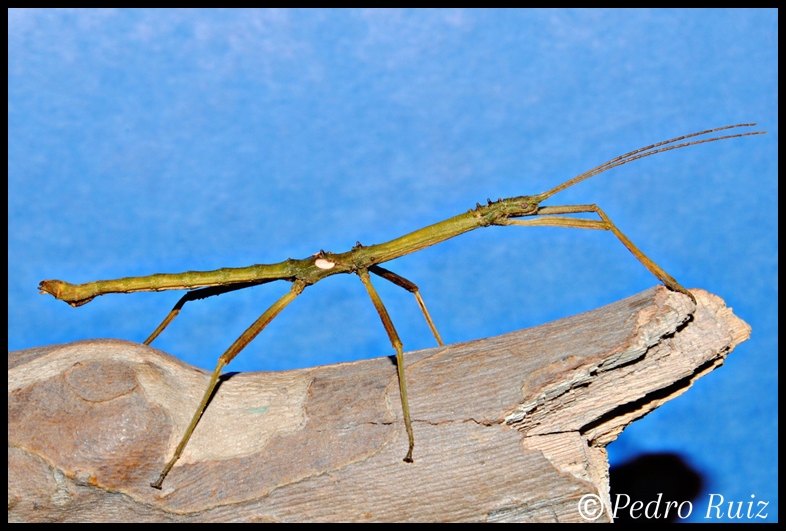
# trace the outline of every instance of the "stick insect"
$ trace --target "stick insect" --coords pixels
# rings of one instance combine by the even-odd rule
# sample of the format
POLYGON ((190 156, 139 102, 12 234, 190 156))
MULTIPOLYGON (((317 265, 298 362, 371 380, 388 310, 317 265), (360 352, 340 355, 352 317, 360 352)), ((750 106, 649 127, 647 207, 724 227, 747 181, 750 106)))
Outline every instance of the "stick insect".
POLYGON ((156 274, 148 276, 95 281, 76 285, 58 280, 45 280, 40 283, 39 289, 75 307, 88 303, 97 296, 112 293, 175 290, 191 290, 180 299, 162 322, 143 343, 150 344, 178 314, 185 303, 278 280, 292 282, 291 290, 271 305, 219 358, 202 399, 176 449, 152 487, 161 489, 163 481, 181 455, 200 419, 218 382, 221 371, 287 306, 307 287, 327 277, 341 273, 356 274, 364 285, 381 320, 396 354, 397 373, 404 420, 409 444, 404 462, 413 462, 414 437, 407 395, 402 343, 386 309, 370 280, 371 273, 412 292, 439 346, 443 344, 416 284, 378 265, 399 257, 410 254, 477 228, 492 226, 550 226, 611 231, 644 266, 671 290, 685 294, 693 299, 693 295, 637 248, 596 204, 552 206, 541 206, 542 202, 571 186, 618 166, 655 154, 699 144, 765 133, 760 131, 719 136, 679 143, 686 139, 730 129, 755 126, 755 124, 736 124, 698 132, 663 141, 626 153, 577 176, 541 194, 488 201, 464 213, 415 231, 385 243, 365 246, 359 243, 348 252, 336 253, 321 251, 305 259, 289 259, 276 264, 263 264, 240 268, 224 268, 212 271, 191 271, 178 274, 156 274), (564 214, 596 214, 600 220, 564 216, 564 214))

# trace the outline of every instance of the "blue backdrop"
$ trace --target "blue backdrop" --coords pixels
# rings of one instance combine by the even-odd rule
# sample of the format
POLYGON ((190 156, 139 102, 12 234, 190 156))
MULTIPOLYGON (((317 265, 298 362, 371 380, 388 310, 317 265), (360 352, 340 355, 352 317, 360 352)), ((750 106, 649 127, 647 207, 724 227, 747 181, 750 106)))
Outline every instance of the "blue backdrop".
MULTIPOLYGON (((704 522, 708 495, 716 492, 729 501, 769 500, 768 521, 777 521, 777 142, 777 11, 769 10, 498 11, 494 10, 48 10, 10 9, 8 26, 9 350, 98 337, 144 340, 180 296, 178 292, 104 296, 77 310, 35 291, 40 280, 56 278, 73 282, 274 262, 385 241, 464 211, 485 199, 538 193, 615 156, 647 144, 702 129, 740 122, 757 122, 767 135, 694 147, 638 161, 592 179, 552 198, 548 204, 597 203, 642 250, 687 287, 701 287, 722 297, 753 329, 751 339, 730 355, 724 367, 699 381, 693 389, 627 429, 609 449, 614 464, 642 455, 676 452, 705 479, 691 519, 704 522)), ((454 342, 491 336, 595 308, 658 283, 610 233, 564 229, 510 227, 479 230, 388 264, 390 268, 418 284, 445 341, 454 342)), ((393 354, 386 335, 360 281, 340 275, 308 289, 228 367, 231 371, 280 370, 393 354)), ((283 281, 191 304, 153 346, 210 370, 219 355, 289 284, 283 281)), ((434 342, 410 294, 377 281, 407 350, 431 347, 434 342)))

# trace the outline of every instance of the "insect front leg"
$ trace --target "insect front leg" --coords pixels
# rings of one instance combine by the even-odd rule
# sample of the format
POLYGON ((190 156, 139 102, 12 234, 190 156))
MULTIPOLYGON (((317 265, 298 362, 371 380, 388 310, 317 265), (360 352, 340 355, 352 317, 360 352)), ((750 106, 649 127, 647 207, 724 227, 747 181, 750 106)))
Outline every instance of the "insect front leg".
POLYGON ((408 452, 404 460, 406 462, 413 462, 412 456, 414 445, 414 437, 408 402, 404 367, 403 346, 388 313, 377 292, 371 283, 367 269, 362 269, 357 272, 360 278, 366 288, 381 319, 392 344, 396 352, 396 360, 399 382, 400 395, 404 419, 409 442, 408 452))
POLYGON ((671 290, 686 294, 695 302, 694 296, 640 250, 623 234, 597 205, 585 205, 550 206, 540 207, 535 216, 548 216, 575 213, 596 213, 601 219, 601 221, 567 217, 546 217, 523 220, 509 219, 507 224, 523 226, 553 226, 584 229, 607 230, 611 231, 645 267, 671 290))

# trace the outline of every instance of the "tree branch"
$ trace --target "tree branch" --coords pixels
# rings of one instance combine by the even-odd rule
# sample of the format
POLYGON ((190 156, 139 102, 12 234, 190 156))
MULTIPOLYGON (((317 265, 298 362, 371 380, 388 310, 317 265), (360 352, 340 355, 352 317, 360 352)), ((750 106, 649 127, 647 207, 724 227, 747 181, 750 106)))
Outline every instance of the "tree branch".
MULTIPOLYGON (((395 367, 389 357, 279 373, 239 373, 224 378, 182 457, 158 491, 149 486, 169 458, 206 386, 208 374, 151 347, 120 340, 91 340, 8 353, 9 521, 387 521, 420 520, 583 521, 576 505, 586 493, 608 498, 608 466, 605 448, 630 423, 687 390, 695 380, 721 365, 727 354, 751 332, 717 296, 694 289, 698 309, 688 297, 657 287, 591 312, 496 337, 405 354, 415 441, 414 464, 403 463, 408 441, 401 416, 395 367)), ((598 521, 611 520, 605 512, 598 521)))

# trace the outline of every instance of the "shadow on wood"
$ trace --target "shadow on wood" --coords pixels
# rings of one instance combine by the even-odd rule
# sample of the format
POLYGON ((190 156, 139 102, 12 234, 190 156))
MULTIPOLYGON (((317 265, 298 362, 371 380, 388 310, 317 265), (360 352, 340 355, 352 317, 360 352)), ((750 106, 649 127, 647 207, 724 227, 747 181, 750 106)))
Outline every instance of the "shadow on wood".
MULTIPOLYGON (((608 467, 605 447, 630 423, 687 390, 693 381, 721 365, 726 355, 749 336, 749 326, 732 314, 721 299, 702 290, 693 290, 699 308, 687 297, 659 286, 597 310, 506 335, 406 354, 406 367, 416 442, 413 465, 402 462, 408 443, 401 415, 395 368, 388 357, 279 373, 239 373, 223 380, 183 455, 158 492, 149 486, 170 456, 206 386, 209 374, 148 346, 117 340, 91 340, 8 353, 9 521, 582 521, 578 502, 589 493, 608 499, 608 467)), ((600 511, 598 521, 610 521, 609 513, 600 511)))

